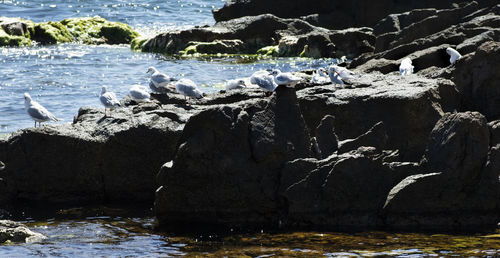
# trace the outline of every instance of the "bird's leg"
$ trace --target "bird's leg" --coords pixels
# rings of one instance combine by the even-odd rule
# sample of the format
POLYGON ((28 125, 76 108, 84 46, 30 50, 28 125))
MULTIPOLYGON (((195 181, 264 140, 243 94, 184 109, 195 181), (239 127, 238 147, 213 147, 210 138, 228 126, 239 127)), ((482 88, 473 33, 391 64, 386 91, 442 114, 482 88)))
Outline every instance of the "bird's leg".
POLYGON ((36 127, 36 121, 33 123, 35 123, 34 126, 35 129, 36 127))

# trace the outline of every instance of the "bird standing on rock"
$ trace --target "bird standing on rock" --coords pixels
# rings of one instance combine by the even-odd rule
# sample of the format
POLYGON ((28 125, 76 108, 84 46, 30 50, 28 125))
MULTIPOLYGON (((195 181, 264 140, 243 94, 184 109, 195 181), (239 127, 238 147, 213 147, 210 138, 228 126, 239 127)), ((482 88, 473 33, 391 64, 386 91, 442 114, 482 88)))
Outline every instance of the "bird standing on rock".
POLYGON ((34 101, 28 93, 24 93, 25 105, 25 109, 28 114, 35 122, 34 128, 35 127, 36 129, 36 123, 38 122, 40 127, 42 122, 45 122, 50 120, 55 121, 60 121, 56 117, 45 108, 38 103, 39 102, 34 101))
POLYGON ((149 102, 150 100, 150 93, 148 92, 146 87, 141 85, 134 85, 130 88, 129 93, 130 97, 134 100, 138 102, 149 102))
POLYGON ((410 58, 404 58, 401 62, 400 67, 399 65, 399 70, 400 76, 403 76, 413 74, 413 70, 414 66, 413 67, 412 62, 410 58))
POLYGON ((149 67, 146 73, 150 73, 152 74, 149 85, 152 91, 157 93, 161 93, 170 92, 173 90, 168 87, 173 85, 170 84, 173 80, 173 79, 167 75, 163 73, 161 73, 154 67, 149 67))
POLYGON ((187 101, 186 97, 189 97, 199 99, 203 98, 203 94, 202 93, 198 88, 196 84, 191 80, 189 79, 183 78, 181 79, 175 83, 175 88, 177 92, 183 95, 184 95, 185 101, 187 105, 187 101))
POLYGON ((450 63, 453 64, 463 56, 456 50, 450 47, 449 46, 446 50, 446 51, 450 57, 450 63))
POLYGON ((236 79, 232 80, 228 80, 226 83, 226 91, 237 89, 242 89, 246 87, 246 84, 244 80, 242 79, 236 79))
POLYGON ((269 93, 271 93, 276 89, 277 85, 275 81, 274 80, 273 76, 270 75, 268 71, 262 70, 256 71, 258 72, 253 73, 251 77, 250 78, 250 83, 254 84, 258 86, 262 89, 264 90, 264 94, 269 93))
POLYGON ((99 98, 102 104, 104 105, 105 109, 105 118, 107 115, 107 108, 109 108, 111 109, 115 107, 120 106, 120 104, 115 94, 115 93, 107 91, 107 87, 106 86, 102 86, 102 88, 101 93, 99 98))
POLYGON ((335 65, 331 65, 329 68, 329 74, 332 73, 332 72, 337 74, 340 78, 341 79, 345 79, 352 78, 355 73, 351 71, 344 67, 342 67, 335 65))
POLYGON ((313 74, 311 81, 312 83, 321 84, 322 84, 330 82, 329 78, 327 75, 327 71, 323 68, 318 68, 313 74))
POLYGON ((337 84, 343 85, 344 83, 340 75, 335 69, 335 67, 331 66, 328 69, 328 74, 332 83, 337 84))
POLYGON ((271 72, 271 73, 274 77, 274 79, 275 83, 279 86, 283 85, 284 86, 288 86, 292 87, 302 80, 302 78, 296 76, 290 73, 284 73, 277 69, 276 69, 271 72))

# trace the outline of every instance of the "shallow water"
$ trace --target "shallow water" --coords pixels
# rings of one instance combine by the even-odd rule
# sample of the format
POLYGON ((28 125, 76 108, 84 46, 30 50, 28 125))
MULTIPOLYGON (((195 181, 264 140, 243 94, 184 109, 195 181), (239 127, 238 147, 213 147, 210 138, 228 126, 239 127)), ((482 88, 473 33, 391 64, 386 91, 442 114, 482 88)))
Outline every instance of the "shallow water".
MULTIPOLYGON (((154 222, 151 208, 147 207, 132 214, 120 210, 80 208, 61 210, 51 215, 33 218, 26 214, 16 218, 27 223, 32 230, 45 234, 48 238, 38 243, 0 245, 0 257, 54 256, 73 257, 98 257, 175 256, 179 255, 198 256, 312 256, 399 256, 403 257, 427 255, 452 256, 496 256, 500 255, 500 239, 481 235, 445 235, 377 232, 345 233, 307 232, 230 234, 226 235, 212 234, 181 236, 175 234, 155 232, 151 227, 154 222)), ((92 46, 77 44, 63 44, 54 46, 38 46, 22 48, 0 48, 0 139, 8 133, 33 125, 23 106, 23 92, 29 92, 38 101, 66 123, 71 121, 81 106, 101 107, 97 97, 102 85, 106 85, 120 97, 125 97, 131 84, 147 85, 148 77, 145 71, 150 66, 155 66, 160 70, 175 77, 189 77, 202 86, 202 90, 208 93, 222 89, 224 80, 246 76, 259 69, 276 68, 291 71, 327 65, 332 60, 286 59, 249 60, 242 58, 222 58, 181 60, 156 54, 132 52, 128 46, 92 46)), ((223 0, 187 0, 167 1, 153 0, 123 1, 71 0, 41 1, 12 1, 0 0, 0 16, 19 17, 33 20, 37 22, 98 15, 109 20, 128 23, 143 35, 151 35, 166 30, 214 23, 210 10, 222 6, 223 0)), ((46 210, 41 207, 37 207, 38 212, 46 210)))
POLYGON ((133 214, 120 209, 120 208, 100 207, 59 210, 55 217, 33 219, 29 218, 25 221, 30 228, 47 236, 44 241, 28 244, 7 244, 0 247, 0 255, 6 257, 48 256, 79 257, 96 256, 100 257, 175 256, 244 256, 259 257, 285 256, 316 257, 320 256, 331 257, 389 256, 404 257, 437 256, 487 256, 494 257, 500 255, 500 231, 480 234, 432 234, 385 232, 376 231, 343 233, 339 232, 272 232, 238 233, 224 232, 183 235, 157 232, 153 230, 154 220, 151 216, 151 210, 146 208, 133 214))

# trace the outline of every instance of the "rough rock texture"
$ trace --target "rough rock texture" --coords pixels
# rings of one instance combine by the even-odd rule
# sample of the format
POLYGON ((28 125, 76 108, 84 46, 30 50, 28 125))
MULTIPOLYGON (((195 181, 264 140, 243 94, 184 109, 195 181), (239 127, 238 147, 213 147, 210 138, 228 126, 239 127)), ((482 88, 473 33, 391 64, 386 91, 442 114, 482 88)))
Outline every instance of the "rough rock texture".
POLYGON ((275 223, 281 209, 276 193, 279 183, 279 171, 287 161, 311 156, 309 148, 309 135, 299 109, 294 89, 278 88, 276 93, 260 111, 251 109, 249 105, 227 106, 210 108, 190 118, 184 129, 180 144, 172 166, 163 166, 159 175, 161 187, 156 191, 155 212, 161 226, 178 225, 187 225, 191 223, 237 225, 255 225, 275 223))
POLYGON ((320 152, 321 153, 321 157, 325 158, 329 156, 338 150, 338 138, 334 130, 334 126, 335 118, 330 115, 326 115, 320 122, 318 126, 316 127, 315 134, 320 152))
POLYGON ((331 57, 345 55, 352 57, 364 52, 373 51, 375 41, 370 28, 362 28, 333 31, 311 25, 299 19, 284 19, 268 14, 263 14, 256 16, 249 16, 217 23, 211 27, 197 27, 192 29, 162 33, 148 40, 142 44, 142 50, 148 52, 158 52, 168 54, 200 53, 211 54, 215 53, 236 54, 256 54, 262 47, 279 46, 278 56, 295 56, 322 57, 331 57), (208 46, 205 51, 198 46, 208 46))
POLYGON ((452 74, 452 79, 456 84, 458 89, 463 96, 464 102, 462 110, 475 110, 481 112, 489 121, 493 120, 500 119, 500 55, 500 42, 489 41, 480 45, 477 49, 474 54, 467 55, 456 64, 456 68, 452 74))
POLYGON ((176 141, 180 136, 184 124, 187 118, 176 113, 177 108, 173 105, 163 110, 151 103, 117 110, 104 119, 102 110, 87 108, 81 108, 73 123, 54 126, 49 125, 38 128, 25 129, 13 134, 7 141, 0 141, 0 158, 6 165, 1 175, 3 181, 0 187, 2 202, 21 200, 55 202, 115 202, 132 200, 139 201, 149 201, 153 199, 156 186, 154 179, 157 172, 166 159, 174 156, 176 141))
POLYGON ((11 242, 20 242, 31 243, 43 240, 46 237, 41 234, 34 232, 29 229, 24 225, 20 223, 12 221, 6 220, 0 220, 0 243, 11 242))
POLYGON ((384 210, 388 225, 400 228, 434 228, 457 229, 469 228, 476 229, 483 225, 495 225, 500 217, 500 186, 497 154, 498 150, 496 147, 490 148, 490 133, 484 116, 476 112, 446 114, 436 125, 431 134, 428 149, 425 158, 427 160, 426 171, 433 173, 414 175, 405 179, 392 189, 388 196, 384 206, 384 210))
MULTIPOLYGON (((315 21, 322 26, 335 29, 341 29, 349 27, 372 26, 388 14, 402 12, 414 9, 427 7, 444 8, 448 7, 453 3, 458 1, 432 1, 428 0, 420 1, 368 1, 364 0, 346 1, 312 0, 301 0, 295 1, 275 0, 271 5, 269 1, 259 0, 254 0, 250 1, 242 0, 230 0, 221 8, 213 12, 216 21, 224 21, 244 16, 255 15, 266 13, 270 13, 282 18, 292 18, 307 15, 312 15, 304 19, 311 21, 315 21)), ((480 1, 485 2, 493 3, 493 1, 480 1)))
POLYGON ((377 149, 381 150, 385 149, 388 138, 387 134, 386 129, 383 122, 379 122, 373 126, 370 130, 354 139, 349 139, 344 141, 340 143, 340 146, 338 150, 339 153, 344 153, 353 150, 355 150, 362 146, 371 146, 377 149))
POLYGON ((351 80, 352 84, 342 87, 329 85, 312 87, 298 91, 298 96, 303 115, 309 128, 316 128, 321 120, 326 115, 335 115, 335 131, 340 140, 353 139, 365 133, 375 124, 382 121, 387 131, 387 148, 400 150, 402 157, 407 160, 419 160, 425 149, 428 136, 434 125, 441 117, 444 112, 453 111, 452 107, 456 107, 460 102, 459 96, 453 84, 449 80, 437 79, 426 79, 416 76, 411 76, 403 78, 393 75, 386 76, 379 74, 363 74, 351 80))
POLYGON ((0 46, 27 46, 31 45, 33 40, 41 44, 53 44, 71 42, 81 42, 87 44, 129 44, 140 35, 131 29, 129 25, 117 22, 111 22, 99 17, 71 18, 65 19, 60 22, 49 21, 51 22, 35 23, 31 21, 17 18, 0 17, 0 46))
POLYGON ((489 7, 482 2, 473 1, 468 3, 464 3, 451 9, 445 9, 441 10, 431 9, 414 10, 410 12, 391 15, 380 21, 374 28, 374 33, 376 37, 375 49, 373 53, 367 53, 354 59, 350 66, 358 67, 360 71, 379 71, 385 73, 398 70, 398 66, 403 58, 407 57, 412 58, 415 72, 421 71, 433 66, 440 67, 446 67, 450 65, 448 56, 445 49, 451 47, 455 48, 463 55, 474 52, 479 45, 487 41, 498 41, 500 37, 499 23, 500 19, 498 9, 492 3, 489 7))

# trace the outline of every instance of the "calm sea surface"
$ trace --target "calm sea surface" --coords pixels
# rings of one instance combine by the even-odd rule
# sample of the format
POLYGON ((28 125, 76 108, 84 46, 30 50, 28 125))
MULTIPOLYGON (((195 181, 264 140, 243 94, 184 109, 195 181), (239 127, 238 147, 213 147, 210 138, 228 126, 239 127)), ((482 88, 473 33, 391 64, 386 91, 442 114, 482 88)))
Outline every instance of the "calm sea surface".
MULTIPOLYGON (((0 246, 0 257, 56 256, 69 257, 120 257, 196 255, 269 257, 274 256, 393 256, 410 257, 426 255, 435 256, 495 256, 500 254, 500 241, 494 232, 473 235, 389 233, 385 232, 340 233, 311 232, 232 234, 223 236, 215 234, 183 236, 152 231, 153 215, 150 209, 143 209, 133 214, 124 211, 101 208, 78 208, 59 211, 56 216, 35 217, 27 213, 20 217, 35 231, 45 234, 48 238, 42 242, 31 244, 9 244, 0 246)), ((132 52, 128 46, 92 46, 77 44, 62 44, 53 46, 38 46, 18 48, 0 48, 0 135, 34 125, 24 110, 23 92, 27 92, 64 122, 70 122, 81 106, 100 107, 98 96, 101 86, 106 85, 120 97, 124 97, 132 84, 148 85, 147 67, 153 66, 174 77, 188 77, 202 86, 202 90, 208 93, 222 89, 224 80, 251 75, 257 69, 277 68, 288 71, 327 65, 332 60, 290 59, 268 59, 251 62, 240 58, 196 59, 180 60, 155 54, 132 52)), ((219 0, 135 1, 58 0, 54 1, 29 0, 23 1, 0 1, 0 16, 19 17, 39 22, 53 20, 57 21, 70 17, 100 16, 109 20, 127 23, 143 35, 149 36, 164 31, 214 23, 210 10, 223 6, 224 2, 219 0)))

